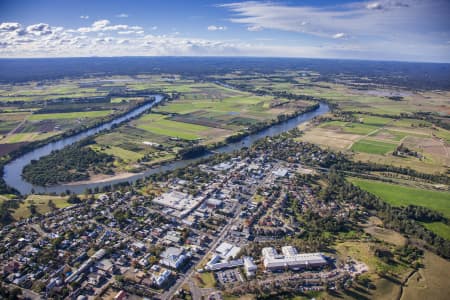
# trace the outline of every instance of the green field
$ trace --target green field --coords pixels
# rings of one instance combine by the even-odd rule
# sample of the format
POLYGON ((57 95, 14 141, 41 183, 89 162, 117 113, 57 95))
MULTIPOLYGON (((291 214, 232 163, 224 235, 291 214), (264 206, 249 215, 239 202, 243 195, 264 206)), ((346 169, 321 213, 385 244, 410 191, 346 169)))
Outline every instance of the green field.
POLYGON ((371 133, 380 127, 377 126, 364 124, 354 123, 347 123, 345 127, 343 128, 344 130, 344 132, 354 134, 366 135, 371 133))
POLYGON ((31 203, 31 201, 34 201, 38 212, 44 214, 50 211, 50 206, 49 208, 48 204, 51 199, 57 208, 62 208, 72 205, 67 202, 68 197, 53 196, 43 195, 31 195, 22 202, 18 208, 14 211, 13 216, 16 220, 29 217, 31 215, 28 207, 31 203))
POLYGON ((426 207, 440 212, 449 219, 450 217, 450 192, 445 192, 435 191, 409 187, 394 184, 371 180, 351 178, 349 178, 349 181, 363 189, 379 197, 383 200, 395 206, 402 206, 413 205, 426 207))
POLYGON ((434 222, 430 223, 422 223, 425 227, 433 232, 438 235, 448 240, 450 240, 450 226, 444 223, 440 222, 434 222))
POLYGON ((139 153, 121 148, 122 147, 110 146, 102 148, 97 145, 93 145, 95 146, 91 146, 92 149, 98 151, 111 155, 121 158, 124 162, 135 162, 139 159, 143 157, 144 156, 140 153, 139 153))
POLYGON ((358 118, 361 118, 364 124, 369 125, 380 126, 385 125, 393 120, 390 118, 380 117, 376 116, 364 115, 360 114, 362 115, 357 115, 358 118))
POLYGON ((377 154, 382 155, 395 150, 397 146, 396 144, 388 143, 384 142, 365 139, 363 139, 356 142, 352 145, 351 149, 356 152, 360 152, 372 154, 377 154))
POLYGON ((112 113, 112 111, 110 110, 101 110, 99 111, 93 111, 79 112, 61 113, 39 114, 34 114, 29 117, 30 122, 31 121, 36 121, 52 119, 63 119, 90 118, 94 118, 103 117, 108 115, 112 113))
POLYGON ((194 140, 202 137, 202 133, 212 128, 204 126, 194 124, 190 124, 181 122, 173 121, 165 119, 165 116, 153 114, 149 114, 144 116, 139 119, 137 127, 148 131, 153 133, 167 136, 180 138, 188 140, 194 140))

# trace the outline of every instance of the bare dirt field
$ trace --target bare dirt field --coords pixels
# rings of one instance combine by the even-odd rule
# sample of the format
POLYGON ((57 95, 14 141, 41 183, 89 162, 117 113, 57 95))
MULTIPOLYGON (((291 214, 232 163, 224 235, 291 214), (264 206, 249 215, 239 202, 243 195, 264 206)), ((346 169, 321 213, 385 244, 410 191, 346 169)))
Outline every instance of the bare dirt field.
POLYGON ((450 273, 450 262, 430 252, 426 251, 425 256, 423 261, 424 267, 417 272, 409 279, 404 288, 404 291, 401 300, 417 300, 422 299, 445 300, 450 298, 450 287, 449 283, 450 273))
POLYGON ((406 139, 405 137, 404 143, 407 147, 409 146, 415 148, 423 149, 424 152, 427 153, 434 155, 442 156, 448 158, 448 148, 440 139, 434 138, 407 137, 406 139))
POLYGON ((364 229, 365 232, 370 234, 378 239, 398 246, 402 246, 406 244, 407 240, 405 237, 404 237, 399 233, 388 229, 375 226, 371 226, 364 229))
POLYGON ((337 130, 331 130, 328 128, 314 128, 306 132, 301 138, 302 140, 313 143, 321 145, 328 146, 334 149, 342 150, 346 149, 354 143, 357 139, 361 137, 361 135, 351 134, 345 133, 341 133, 337 130))

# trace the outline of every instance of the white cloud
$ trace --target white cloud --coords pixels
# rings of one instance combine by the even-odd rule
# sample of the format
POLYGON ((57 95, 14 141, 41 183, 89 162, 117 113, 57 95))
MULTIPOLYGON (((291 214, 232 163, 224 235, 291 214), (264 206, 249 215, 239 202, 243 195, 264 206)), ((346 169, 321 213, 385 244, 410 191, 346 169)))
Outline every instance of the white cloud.
POLYGON ((262 26, 258 25, 253 25, 246 28, 248 29, 246 30, 254 32, 258 31, 262 31, 264 28, 262 26))
POLYGON ((152 26, 150 29, 154 31, 158 29, 158 27, 156 26, 152 26))
POLYGON ((221 26, 211 25, 207 27, 207 30, 210 31, 224 31, 228 28, 225 26, 221 26))
MULTIPOLYGON (((385 8, 381 10, 373 10, 366 7, 368 2, 352 4, 338 9, 325 9, 284 6, 279 4, 251 2, 226 7, 234 12, 232 22, 242 24, 244 29, 255 30, 270 29, 272 35, 272 30, 282 30, 292 32, 293 38, 280 37, 275 34, 258 40, 244 41, 237 38, 230 40, 220 40, 185 37, 181 34, 157 34, 153 31, 156 27, 145 26, 145 31, 140 25, 116 24, 107 20, 97 20, 87 27, 75 28, 64 28, 43 23, 35 24, 20 24, 16 22, 0 23, 0 57, 108 56, 136 55, 141 56, 155 55, 244 56, 264 56, 340 58, 420 60, 437 61, 450 61, 450 36, 447 18, 443 17, 442 9, 426 9, 424 2, 409 2, 407 6, 389 2, 391 6, 380 0, 385 8), (316 43, 308 43, 307 39, 294 38, 298 35, 317 35, 316 43), (412 22, 410 13, 414 13, 416 23, 412 22)), ((225 26, 210 25, 217 27, 225 26)))
POLYGON ((381 0, 376 2, 356 2, 333 6, 316 6, 287 5, 274 2, 239 2, 220 5, 233 13, 229 21, 245 25, 248 30, 271 29, 301 33, 327 38, 331 38, 336 32, 345 32, 352 36, 376 37, 384 39, 391 38, 398 32, 401 37, 403 32, 410 34, 417 30, 417 36, 425 31, 436 33, 437 29, 448 33, 449 20, 447 14, 450 8, 448 0, 423 1, 419 0, 381 0))
POLYGON ((19 23, 15 22, 7 22, 3 23, 0 23, 0 31, 15 31, 21 28, 21 25, 19 23))
POLYGON ((78 32, 83 33, 97 32, 104 31, 123 31, 132 30, 136 31, 144 29, 143 28, 139 26, 131 26, 123 24, 115 25, 109 25, 112 23, 108 20, 104 19, 105 20, 100 20, 96 21, 89 27, 81 27, 77 29, 78 32))
POLYGON ((378 2, 374 2, 372 3, 368 3, 366 7, 368 8, 366 9, 378 10, 383 9, 383 6, 378 2))
POLYGON ((346 35, 345 33, 337 33, 332 36, 334 40, 335 39, 341 39, 347 36, 346 35))
POLYGON ((129 15, 124 13, 122 13, 117 15, 116 16, 116 17, 121 18, 128 18, 129 15))
POLYGON ((46 35, 53 33, 52 32, 52 30, 48 24, 44 23, 38 23, 40 24, 36 24, 28 26, 27 25, 26 32, 29 33, 39 36, 46 35))
POLYGON ((80 18, 83 19, 89 19, 89 16, 87 15, 81 15, 80 18))

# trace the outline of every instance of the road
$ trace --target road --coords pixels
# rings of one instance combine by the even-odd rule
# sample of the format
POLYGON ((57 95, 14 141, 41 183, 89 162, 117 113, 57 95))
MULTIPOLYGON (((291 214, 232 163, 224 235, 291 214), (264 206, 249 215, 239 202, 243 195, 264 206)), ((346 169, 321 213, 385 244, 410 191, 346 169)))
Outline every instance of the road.
POLYGON ((173 286, 172 286, 170 290, 164 294, 163 294, 161 299, 166 300, 172 299, 176 292, 184 285, 191 281, 191 277, 196 271, 203 259, 211 254, 222 241, 236 221, 239 219, 239 211, 241 211, 241 206, 240 206, 236 215, 221 231, 219 235, 209 248, 209 249, 203 256, 198 263, 190 268, 188 272, 184 275, 183 280, 179 281, 173 286))

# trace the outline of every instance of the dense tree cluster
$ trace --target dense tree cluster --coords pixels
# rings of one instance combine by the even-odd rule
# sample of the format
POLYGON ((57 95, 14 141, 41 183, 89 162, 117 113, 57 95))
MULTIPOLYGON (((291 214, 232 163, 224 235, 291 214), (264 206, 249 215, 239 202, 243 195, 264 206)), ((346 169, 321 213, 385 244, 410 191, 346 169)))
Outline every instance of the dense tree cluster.
POLYGON ((112 167, 113 157, 106 154, 97 152, 85 146, 91 141, 85 141, 67 147, 61 150, 55 151, 48 155, 36 161, 32 161, 29 165, 24 168, 23 177, 29 182, 34 184, 46 186, 60 183, 83 180, 89 179, 90 172, 95 173, 113 174, 112 167))

